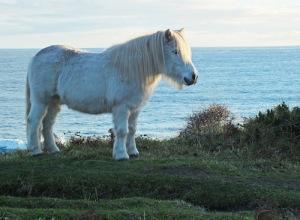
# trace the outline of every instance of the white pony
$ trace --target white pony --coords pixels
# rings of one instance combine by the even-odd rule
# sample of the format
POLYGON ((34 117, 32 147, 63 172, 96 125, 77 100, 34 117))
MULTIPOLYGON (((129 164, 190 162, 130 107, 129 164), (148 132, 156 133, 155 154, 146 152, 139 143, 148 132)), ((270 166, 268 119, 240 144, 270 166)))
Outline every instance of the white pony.
POLYGON ((92 53, 64 46, 50 46, 39 51, 33 58, 28 69, 26 93, 27 143, 32 155, 42 154, 45 149, 49 153, 59 152, 52 130, 55 119, 60 109, 60 105, 65 104, 70 108, 81 112, 93 114, 112 113, 113 117, 115 138, 113 149, 113 158, 117 160, 129 159, 129 156, 139 156, 135 141, 136 124, 139 112, 148 99, 157 83, 162 77, 169 79, 179 87, 196 83, 197 79, 197 72, 192 62, 190 49, 183 35, 183 30, 172 31, 168 29, 134 39, 107 49, 101 53, 92 53), (44 138, 44 149, 41 145, 41 138, 42 134, 44 138))

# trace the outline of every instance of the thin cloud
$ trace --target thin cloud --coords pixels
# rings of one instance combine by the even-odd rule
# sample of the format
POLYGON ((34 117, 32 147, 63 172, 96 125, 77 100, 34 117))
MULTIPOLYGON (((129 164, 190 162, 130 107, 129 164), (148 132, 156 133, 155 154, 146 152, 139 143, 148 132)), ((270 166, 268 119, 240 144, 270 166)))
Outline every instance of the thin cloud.
POLYGON ((242 45, 246 46, 269 45, 283 45, 300 44, 300 16, 300 3, 295 0, 286 1, 280 0, 247 0, 243 1, 233 0, 189 0, 185 1, 173 0, 162 1, 158 0, 126 0, 122 1, 112 0, 108 1, 90 0, 50 0, 46 1, 34 0, 0 0, 0 47, 38 47, 59 42, 73 44, 79 47, 105 47, 119 41, 119 42, 144 33, 169 28, 175 29, 185 27, 193 46, 205 46, 209 45, 220 46, 233 46, 242 45))

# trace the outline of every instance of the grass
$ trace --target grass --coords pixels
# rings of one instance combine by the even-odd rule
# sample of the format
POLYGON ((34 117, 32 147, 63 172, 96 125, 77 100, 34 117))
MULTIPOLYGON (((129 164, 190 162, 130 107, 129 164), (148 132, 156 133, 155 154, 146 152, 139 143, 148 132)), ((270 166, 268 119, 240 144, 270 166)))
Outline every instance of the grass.
MULTIPOLYGON (((255 157, 247 151, 247 148, 224 147, 219 150, 210 150, 200 144, 190 143, 190 139, 176 138, 168 140, 157 140, 142 136, 136 139, 141 154, 139 158, 119 162, 111 160, 112 148, 109 138, 81 137, 72 138, 69 143, 63 146, 61 154, 32 157, 25 152, 17 152, 0 155, 0 218, 17 219, 189 219, 294 219, 300 218, 300 164, 295 158, 279 157, 255 157)), ((224 130, 217 128, 217 132, 224 130)))
POLYGON ((242 219, 240 218, 251 219, 251 212, 238 212, 234 213, 230 212, 209 212, 203 209, 180 200, 175 200, 171 201, 167 200, 157 200, 137 197, 109 200, 104 200, 102 199, 97 201, 81 200, 72 200, 48 198, 27 198, 5 197, 0 197, 0 203, 2 207, 0 211, 3 215, 15 218, 21 217, 24 218, 49 218, 64 219, 68 218, 77 219, 143 219, 242 219))
POLYGON ((23 152, 1 155, 0 160, 0 212, 2 216, 33 218, 46 218, 50 217, 61 218, 79 218, 83 215, 99 215, 104 219, 120 219, 121 217, 135 219, 143 218, 145 212, 146 219, 241 219, 253 219, 256 209, 263 206, 272 207, 279 211, 287 209, 295 211, 300 205, 300 167, 298 163, 287 161, 274 161, 265 159, 251 160, 240 160, 238 155, 228 153, 220 154, 213 154, 205 152, 194 154, 188 153, 184 156, 183 151, 177 151, 176 147, 189 151, 189 146, 175 146, 173 140, 160 141, 139 137, 138 142, 142 154, 140 158, 128 161, 116 162, 111 159, 111 146, 109 141, 96 139, 72 144, 65 148, 60 155, 53 156, 45 155, 38 157, 31 157, 23 152))

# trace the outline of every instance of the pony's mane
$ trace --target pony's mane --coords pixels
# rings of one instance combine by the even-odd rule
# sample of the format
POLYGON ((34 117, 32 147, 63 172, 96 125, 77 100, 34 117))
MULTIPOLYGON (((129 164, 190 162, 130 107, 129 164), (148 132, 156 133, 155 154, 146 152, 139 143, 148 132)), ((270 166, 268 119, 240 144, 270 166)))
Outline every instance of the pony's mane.
MULTIPOLYGON (((128 41, 124 43, 113 46, 107 49, 107 52, 109 52, 111 64, 117 68, 124 77, 126 79, 131 79, 133 78, 147 84, 152 83, 156 81, 160 78, 160 73, 163 73, 165 70, 164 48, 165 38, 165 31, 158 31, 158 32, 148 35, 138 37, 134 39, 128 41)), ((172 31, 172 36, 175 41, 177 48, 181 57, 182 57, 183 61, 187 63, 191 61, 191 54, 189 46, 180 32, 181 31, 172 31)))

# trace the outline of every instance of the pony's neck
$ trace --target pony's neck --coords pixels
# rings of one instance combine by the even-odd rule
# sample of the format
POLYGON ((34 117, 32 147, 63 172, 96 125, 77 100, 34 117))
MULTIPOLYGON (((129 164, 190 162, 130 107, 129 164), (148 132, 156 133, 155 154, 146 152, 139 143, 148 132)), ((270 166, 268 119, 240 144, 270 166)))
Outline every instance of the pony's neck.
POLYGON ((115 67, 125 80, 133 80, 138 81, 146 86, 151 85, 157 81, 164 68, 164 59, 163 48, 164 36, 163 32, 158 32, 153 34, 140 37, 119 45, 114 46, 108 49, 108 53, 110 54, 109 61, 111 65, 115 67))
POLYGON ((150 79, 146 79, 143 83, 139 84, 140 87, 144 94, 145 93, 149 95, 147 96, 151 95, 154 90, 157 86, 161 79, 161 74, 156 74, 150 79))

